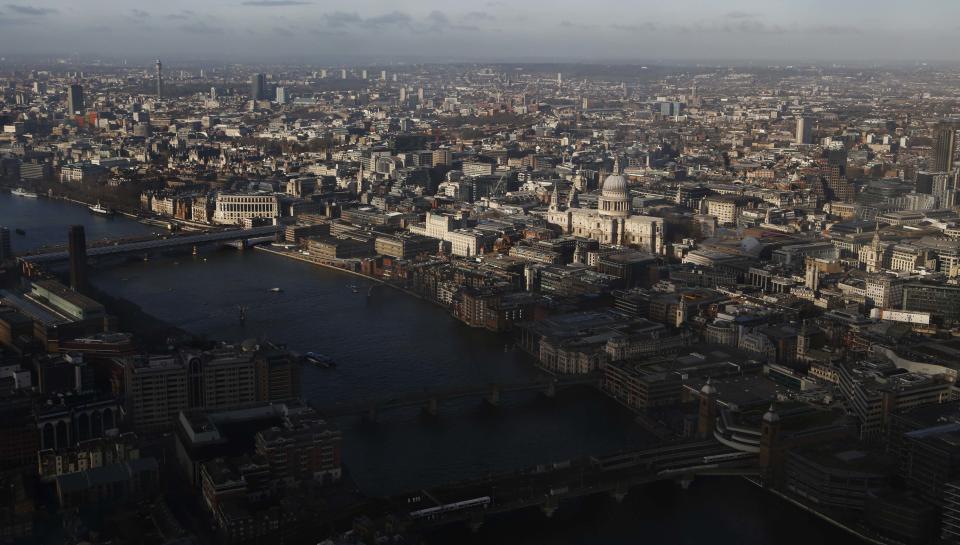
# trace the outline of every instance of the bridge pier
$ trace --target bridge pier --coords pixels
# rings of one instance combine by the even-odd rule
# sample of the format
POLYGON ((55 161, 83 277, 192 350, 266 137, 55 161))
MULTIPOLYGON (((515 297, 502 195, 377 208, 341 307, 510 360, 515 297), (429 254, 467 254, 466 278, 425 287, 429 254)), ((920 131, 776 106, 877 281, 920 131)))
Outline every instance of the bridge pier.
POLYGON ((473 513, 467 523, 468 527, 472 533, 478 533, 482 527, 484 523, 484 517, 482 513, 473 513))
POLYGON ((494 384, 485 399, 486 403, 493 407, 498 407, 500 403, 500 387, 494 384))
POLYGON ((559 506, 559 502, 556 497, 551 496, 546 499, 545 503, 541 505, 541 510, 548 519, 553 517, 559 506))
POLYGON ((429 416, 435 418, 439 416, 439 400, 435 397, 429 400, 427 404, 424 408, 424 413, 429 416))
POLYGON ((547 385, 544 394, 548 399, 553 399, 556 395, 557 390, 555 381, 551 380, 547 385))
POLYGON ((695 476, 691 474, 692 475, 684 475, 676 479, 677 484, 684 490, 688 490, 694 480, 695 476))
POLYGON ((623 502, 629 491, 626 487, 622 486, 618 486, 617 488, 610 492, 611 497, 615 500, 618 504, 623 502))

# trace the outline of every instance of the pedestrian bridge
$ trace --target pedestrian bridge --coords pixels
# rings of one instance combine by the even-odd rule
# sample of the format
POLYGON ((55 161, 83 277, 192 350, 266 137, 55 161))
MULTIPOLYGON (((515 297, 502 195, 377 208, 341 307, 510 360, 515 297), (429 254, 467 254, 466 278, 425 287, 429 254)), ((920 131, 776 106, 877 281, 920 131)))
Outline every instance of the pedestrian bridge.
POLYGON ((541 392, 550 398, 561 388, 583 385, 598 386, 597 376, 591 376, 557 377, 517 384, 491 384, 483 386, 429 390, 382 399, 372 399, 364 401, 333 405, 325 407, 317 407, 318 411, 328 417, 362 416, 371 421, 375 421, 380 413, 391 410, 407 408, 422 408, 426 413, 434 416, 438 415, 440 403, 444 401, 471 398, 479 398, 493 406, 499 405, 501 394, 521 392, 541 392))

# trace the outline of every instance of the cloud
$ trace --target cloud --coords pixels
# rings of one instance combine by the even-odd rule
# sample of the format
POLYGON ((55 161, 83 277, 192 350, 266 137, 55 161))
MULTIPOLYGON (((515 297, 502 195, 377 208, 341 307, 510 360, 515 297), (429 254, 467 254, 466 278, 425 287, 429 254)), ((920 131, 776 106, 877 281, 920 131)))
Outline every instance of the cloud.
POLYGON ((150 13, 144 10, 138 9, 134 9, 130 12, 135 16, 143 18, 150 17, 150 13))
POLYGON ((7 4, 7 7, 16 13, 23 15, 36 16, 41 16, 49 14, 58 13, 58 9, 52 8, 32 7, 32 6, 12 4, 7 4))
POLYGON ((733 19, 744 19, 753 18, 757 15, 747 12, 734 10, 735 11, 730 11, 725 14, 725 17, 733 19))
POLYGON ((429 13, 427 17, 427 21, 440 25, 448 25, 450 22, 449 17, 445 14, 439 11, 434 10, 429 13))
POLYGON ((658 30, 658 26, 652 22, 646 22, 639 24, 627 24, 619 23, 611 25, 611 28, 626 32, 652 32, 658 30))
POLYGON ((480 11, 472 11, 465 14, 464 18, 476 21, 495 21, 497 18, 493 15, 486 12, 480 11))
POLYGON ((299 6, 312 4, 312 2, 297 0, 250 0, 242 2, 242 5, 254 7, 276 7, 299 6))
POLYGON ((0 18, 0 28, 5 27, 13 27, 15 28, 22 25, 36 24, 36 22, 29 19, 9 17, 4 16, 0 18))
POLYGON ((182 25, 179 28, 181 31, 194 34, 222 34, 224 29, 210 25, 199 21, 182 25))
POLYGON ((169 14, 165 16, 166 19, 171 20, 186 20, 190 18, 186 13, 179 13, 175 14, 169 14))
POLYGON ((363 20, 356 12, 346 12, 338 11, 330 13, 324 15, 323 18, 327 26, 336 27, 360 24, 363 20))
POLYGON ((391 24, 402 25, 408 25, 412 23, 412 17, 404 12, 394 11, 385 14, 368 18, 364 21, 366 25, 377 26, 382 26, 391 24))
POLYGON ((814 25, 801 28, 799 31, 810 34, 863 34, 863 29, 847 25, 823 24, 821 25, 814 25))

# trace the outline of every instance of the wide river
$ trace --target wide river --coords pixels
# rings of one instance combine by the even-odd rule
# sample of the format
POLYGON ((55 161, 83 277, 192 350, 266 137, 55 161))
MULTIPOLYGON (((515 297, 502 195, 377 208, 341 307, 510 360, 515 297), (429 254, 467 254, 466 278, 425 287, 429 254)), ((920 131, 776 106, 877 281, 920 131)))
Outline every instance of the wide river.
MULTIPOLYGON (((440 308, 382 286, 367 297, 367 281, 263 252, 225 249, 200 255, 138 262, 90 271, 91 281, 99 288, 140 305, 147 312, 196 334, 231 341, 264 337, 299 351, 318 351, 338 361, 336 369, 304 368, 303 397, 321 406, 441 388, 527 382, 538 375, 526 356, 510 349, 510 339, 463 326, 440 308), (246 319, 241 323, 239 307, 244 307, 246 319)), ((339 421, 344 433, 343 455, 348 471, 361 488, 372 494, 389 494, 536 464, 643 447, 652 439, 624 410, 594 390, 580 388, 563 391, 552 401, 533 394, 505 396, 498 411, 486 410, 478 399, 441 404, 439 419, 422 419, 415 410, 385 413, 376 425, 363 425, 356 418, 339 421)), ((523 512, 489 522, 477 535, 455 527, 433 536, 435 543, 599 544, 668 543, 842 543, 853 539, 825 523, 737 479, 700 479, 686 492, 672 483, 636 488, 621 505, 600 497, 564 505, 549 522, 538 512, 523 512)), ((125 218, 96 218, 81 206, 45 199, 27 199, 0 192, 0 226, 24 229, 26 235, 11 235, 16 253, 65 242, 68 225, 84 224, 89 239, 150 234, 153 229, 125 218)))

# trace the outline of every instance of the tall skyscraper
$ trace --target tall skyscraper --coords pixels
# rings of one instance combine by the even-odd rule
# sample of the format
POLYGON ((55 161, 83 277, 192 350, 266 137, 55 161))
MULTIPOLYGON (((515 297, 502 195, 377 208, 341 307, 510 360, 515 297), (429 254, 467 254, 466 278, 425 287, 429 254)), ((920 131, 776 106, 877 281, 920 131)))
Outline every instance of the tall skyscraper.
POLYGON ((406 89, 405 87, 401 87, 399 91, 399 100, 401 103, 405 103, 407 98, 406 93, 406 89))
POLYGON ((931 192, 932 196, 936 198, 938 207, 943 208, 952 208, 956 202, 957 182, 957 173, 951 172, 937 172, 932 174, 931 192))
POLYGON ((251 78, 251 84, 250 99, 255 101, 258 100, 263 100, 266 96, 266 90, 265 75, 261 73, 256 73, 251 78))
POLYGON ((368 78, 368 72, 365 68, 364 70, 362 70, 361 76, 363 80, 367 80, 368 78))
POLYGON ((347 70, 345 69, 341 69, 341 79, 346 80, 347 78, 347 70))
POLYGON ((424 88, 419 86, 418 91, 418 101, 421 105, 424 101, 425 94, 424 92, 424 88))
POLYGON ((934 151, 932 170, 939 172, 948 172, 952 170, 954 165, 954 152, 956 145, 956 129, 953 125, 943 124, 936 129, 934 141, 934 151))
POLYGON ((933 188, 933 180, 935 173, 927 171, 921 171, 916 173, 915 187, 914 192, 921 194, 931 195, 933 188))
POLYGON ((809 117, 799 116, 796 120, 796 133, 795 138, 797 144, 810 144, 812 141, 812 121, 809 117))
POLYGON ((830 149, 825 151, 825 156, 827 160, 827 164, 824 168, 824 173, 828 189, 827 198, 832 201, 852 202, 855 195, 855 187, 849 183, 846 177, 847 153, 845 149, 841 148, 837 149, 830 149))
POLYGON ((72 289, 82 293, 86 288, 86 282, 87 278, 86 269, 86 248, 84 227, 81 225, 75 225, 70 227, 68 237, 69 262, 70 284, 72 289))
POLYGON ((286 104, 287 100, 286 92, 285 87, 279 85, 276 89, 276 94, 275 101, 281 105, 286 104))
POLYGON ((13 257, 9 228, 0 227, 0 263, 13 257))
POLYGON ((156 92, 158 100, 163 98, 163 88, 162 67, 162 63, 158 58, 156 61, 156 92))
POLYGON ((68 109, 68 114, 73 115, 80 113, 84 110, 84 104, 83 89, 81 85, 77 84, 71 84, 68 89, 67 103, 68 109))
POLYGON ((382 69, 380 77, 381 81, 386 81, 387 79, 387 71, 382 69))

